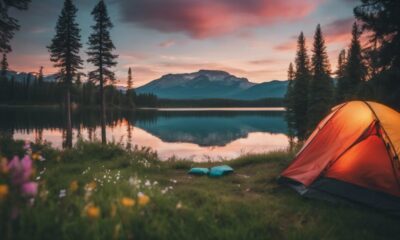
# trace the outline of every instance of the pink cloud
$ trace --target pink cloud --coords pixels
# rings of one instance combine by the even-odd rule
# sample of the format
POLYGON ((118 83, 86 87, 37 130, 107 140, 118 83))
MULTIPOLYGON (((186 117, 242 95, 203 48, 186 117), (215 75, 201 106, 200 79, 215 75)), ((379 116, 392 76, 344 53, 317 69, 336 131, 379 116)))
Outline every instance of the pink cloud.
POLYGON ((347 42, 350 41, 351 37, 352 24, 355 22, 355 18, 348 18, 344 19, 340 19, 332 22, 324 26, 322 30, 325 36, 325 39, 327 43, 347 42))
POLYGON ((194 38, 200 39, 227 34, 243 28, 254 27, 273 24, 279 22, 288 22, 298 20, 311 13, 321 0, 306 0, 302 1, 294 0, 221 0, 153 0, 149 1, 137 0, 119 0, 123 21, 135 23, 141 26, 158 30, 164 32, 183 32, 194 38))
POLYGON ((290 40, 292 41, 284 42, 275 46, 274 49, 280 51, 291 51, 295 49, 296 49, 297 45, 297 40, 290 40))

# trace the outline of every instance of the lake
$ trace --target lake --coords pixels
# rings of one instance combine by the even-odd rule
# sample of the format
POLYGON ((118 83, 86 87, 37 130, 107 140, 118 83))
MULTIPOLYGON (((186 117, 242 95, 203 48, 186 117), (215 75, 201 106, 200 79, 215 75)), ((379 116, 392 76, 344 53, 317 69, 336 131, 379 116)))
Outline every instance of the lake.
MULTIPOLYGON (((247 153, 261 153, 285 149, 289 146, 288 130, 284 115, 284 108, 206 108, 196 109, 186 108, 184 109, 144 109, 136 111, 111 111, 107 113, 107 135, 108 141, 113 141, 128 146, 149 147, 157 151, 160 158, 165 159, 173 157, 189 159, 196 161, 208 161, 234 158, 247 153)), ((65 137, 63 112, 57 109, 29 108, 0 108, 0 131, 10 134, 16 139, 50 142, 54 147, 62 148, 65 137)), ((79 138, 89 140, 98 140, 101 136, 99 112, 93 110, 73 111, 73 143, 79 138)))

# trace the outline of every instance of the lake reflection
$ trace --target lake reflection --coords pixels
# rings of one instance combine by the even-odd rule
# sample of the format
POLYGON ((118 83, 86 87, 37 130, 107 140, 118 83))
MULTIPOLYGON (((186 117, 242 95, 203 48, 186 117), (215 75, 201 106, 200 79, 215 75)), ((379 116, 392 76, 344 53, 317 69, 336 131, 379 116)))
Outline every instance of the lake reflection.
MULTIPOLYGON (((196 110, 192 109, 178 110, 165 109, 160 111, 152 110, 142 110, 134 112, 114 111, 107 114, 107 136, 109 141, 113 140, 128 146, 136 145, 150 147, 157 151, 161 159, 167 159, 173 156, 200 161, 234 158, 246 153, 262 153, 287 148, 289 144, 287 125, 284 118, 284 112, 280 110, 262 109, 215 109, 211 111, 206 109, 196 110)), ((15 139, 28 139, 32 141, 45 140, 51 142, 54 147, 61 148, 64 140, 63 119, 62 111, 54 110, 36 110, 10 109, 0 109, 0 130, 12 134, 15 139)), ((99 113, 94 111, 75 111, 73 115, 73 129, 74 142, 80 137, 87 140, 94 140, 100 138, 99 113)))

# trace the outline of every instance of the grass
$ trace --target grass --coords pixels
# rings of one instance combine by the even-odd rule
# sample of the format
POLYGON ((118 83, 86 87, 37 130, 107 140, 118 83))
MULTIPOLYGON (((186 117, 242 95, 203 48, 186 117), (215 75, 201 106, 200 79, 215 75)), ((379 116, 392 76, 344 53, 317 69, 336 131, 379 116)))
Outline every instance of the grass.
MULTIPOLYGON (((24 208, 19 218, 11 223, 3 221, 0 233, 0 239, 4 239, 6 232, 14 239, 397 239, 400 234, 399 219, 376 210, 356 205, 335 204, 301 197, 293 191, 276 183, 276 178, 292 159, 292 154, 287 152, 277 152, 268 154, 244 156, 226 163, 235 169, 234 174, 219 178, 200 177, 188 175, 187 170, 193 166, 212 166, 216 163, 197 163, 175 160, 164 162, 159 161, 156 154, 148 149, 136 149, 128 151, 115 144, 110 144, 104 147, 97 143, 78 143, 74 150, 60 151, 48 147, 34 146, 47 160, 37 164, 37 174, 40 178, 41 190, 33 206, 24 208), (138 191, 150 196, 150 202, 144 206, 124 207, 119 200, 124 197, 129 197, 137 200, 138 191), (91 219, 86 216, 85 207, 91 204, 98 206, 101 212, 99 218, 91 219), (92 195, 85 191, 85 185, 94 181, 98 184, 92 195), (70 182, 77 180, 79 187, 77 191, 70 190, 70 182), (66 197, 59 197, 61 189, 67 189, 66 197), (7 232, 7 224, 12 226, 7 232), (45 169, 44 174, 39 173, 45 169)), ((10 208, 10 203, 2 202, 0 209, 10 208)), ((3 156, 12 154, 2 148, 3 156)))

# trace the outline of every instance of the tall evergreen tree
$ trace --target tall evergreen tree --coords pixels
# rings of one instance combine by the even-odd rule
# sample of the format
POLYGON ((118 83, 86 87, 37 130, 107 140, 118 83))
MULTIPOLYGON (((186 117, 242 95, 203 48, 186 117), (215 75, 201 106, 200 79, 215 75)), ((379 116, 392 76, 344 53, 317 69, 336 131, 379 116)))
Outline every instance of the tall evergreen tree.
POLYGON ((38 77, 37 76, 39 86, 41 86, 43 83, 44 79, 43 70, 43 66, 41 66, 39 70, 38 77))
POLYGON ((9 65, 8 66, 7 55, 5 54, 3 54, 3 57, 1 63, 1 74, 0 72, 1 77, 5 79, 8 69, 9 65))
POLYGON ((350 100, 355 98, 359 89, 365 80, 366 72, 366 67, 363 62, 362 51, 360 41, 360 36, 361 32, 358 27, 354 22, 352 30, 352 39, 350 47, 349 46, 347 61, 345 71, 345 78, 347 82, 347 90, 344 95, 345 99, 343 100, 350 100))
POLYGON ((308 94, 309 82, 311 77, 309 63, 309 58, 307 52, 306 45, 306 41, 303 33, 301 32, 298 38, 297 45, 297 50, 295 62, 295 71, 293 85, 293 94, 292 98, 293 108, 293 118, 295 125, 295 129, 299 138, 303 140, 306 136, 308 117, 307 118, 308 108, 308 94))
POLYGON ((400 23, 400 1, 392 0, 361 0, 361 4, 354 9, 355 16, 362 24, 362 28, 369 32, 371 47, 370 62, 372 62, 374 72, 373 77, 369 82, 375 90, 375 94, 378 99, 396 108, 400 109, 400 23))
POLYGON ((128 108, 134 107, 134 99, 136 95, 134 88, 133 89, 133 84, 132 71, 131 67, 129 67, 128 72, 127 88, 126 95, 126 104, 128 108))
POLYGON ((341 50, 338 56, 338 61, 336 74, 337 82, 336 97, 336 101, 339 103, 343 102, 345 98, 345 94, 347 87, 347 83, 345 78, 346 64, 346 50, 342 49, 344 50, 341 50))
POLYGON ((308 124, 309 130, 314 129, 318 123, 330 110, 332 106, 333 102, 333 84, 332 80, 330 76, 330 67, 327 53, 324 39, 322 33, 320 25, 318 23, 315 33, 314 37, 312 61, 311 63, 312 79, 310 83, 309 94, 308 124))
POLYGON ((31 0, 1 0, 0 3, 0 53, 9 53, 12 49, 10 45, 10 40, 14 37, 15 31, 19 30, 20 27, 17 19, 14 18, 9 15, 9 10, 13 8, 19 10, 26 10, 31 0))
POLYGON ((93 16, 96 24, 92 26, 93 32, 90 36, 88 41, 89 49, 87 53, 89 57, 88 62, 92 64, 97 68, 89 73, 89 80, 98 81, 100 88, 101 110, 102 140, 102 144, 106 144, 106 132, 105 128, 106 120, 106 105, 104 88, 107 83, 115 80, 115 76, 110 68, 116 66, 117 62, 114 60, 118 57, 111 52, 115 49, 115 47, 111 39, 109 31, 113 26, 109 17, 106 6, 103 0, 100 0, 91 13, 93 16))
POLYGON ((65 0, 61 14, 57 22, 56 30, 56 34, 52 40, 51 44, 48 48, 51 54, 51 61, 55 63, 54 66, 59 69, 59 75, 65 88, 66 117, 67 129, 67 147, 72 147, 72 130, 71 107, 71 89, 73 77, 77 74, 83 62, 79 54, 79 51, 82 46, 80 42, 80 30, 78 25, 76 22, 76 17, 77 9, 72 2, 72 0, 65 0))
POLYGON ((289 128, 289 129, 293 130, 295 126, 294 119, 293 99, 293 93, 294 95, 293 89, 295 74, 295 70, 294 72, 292 61, 289 65, 288 70, 288 84, 287 91, 285 96, 286 110, 287 108, 286 115, 287 120, 289 128))
POLYGON ((131 90, 133 87, 133 83, 132 72, 131 67, 129 67, 128 72, 127 88, 129 90, 131 90))

